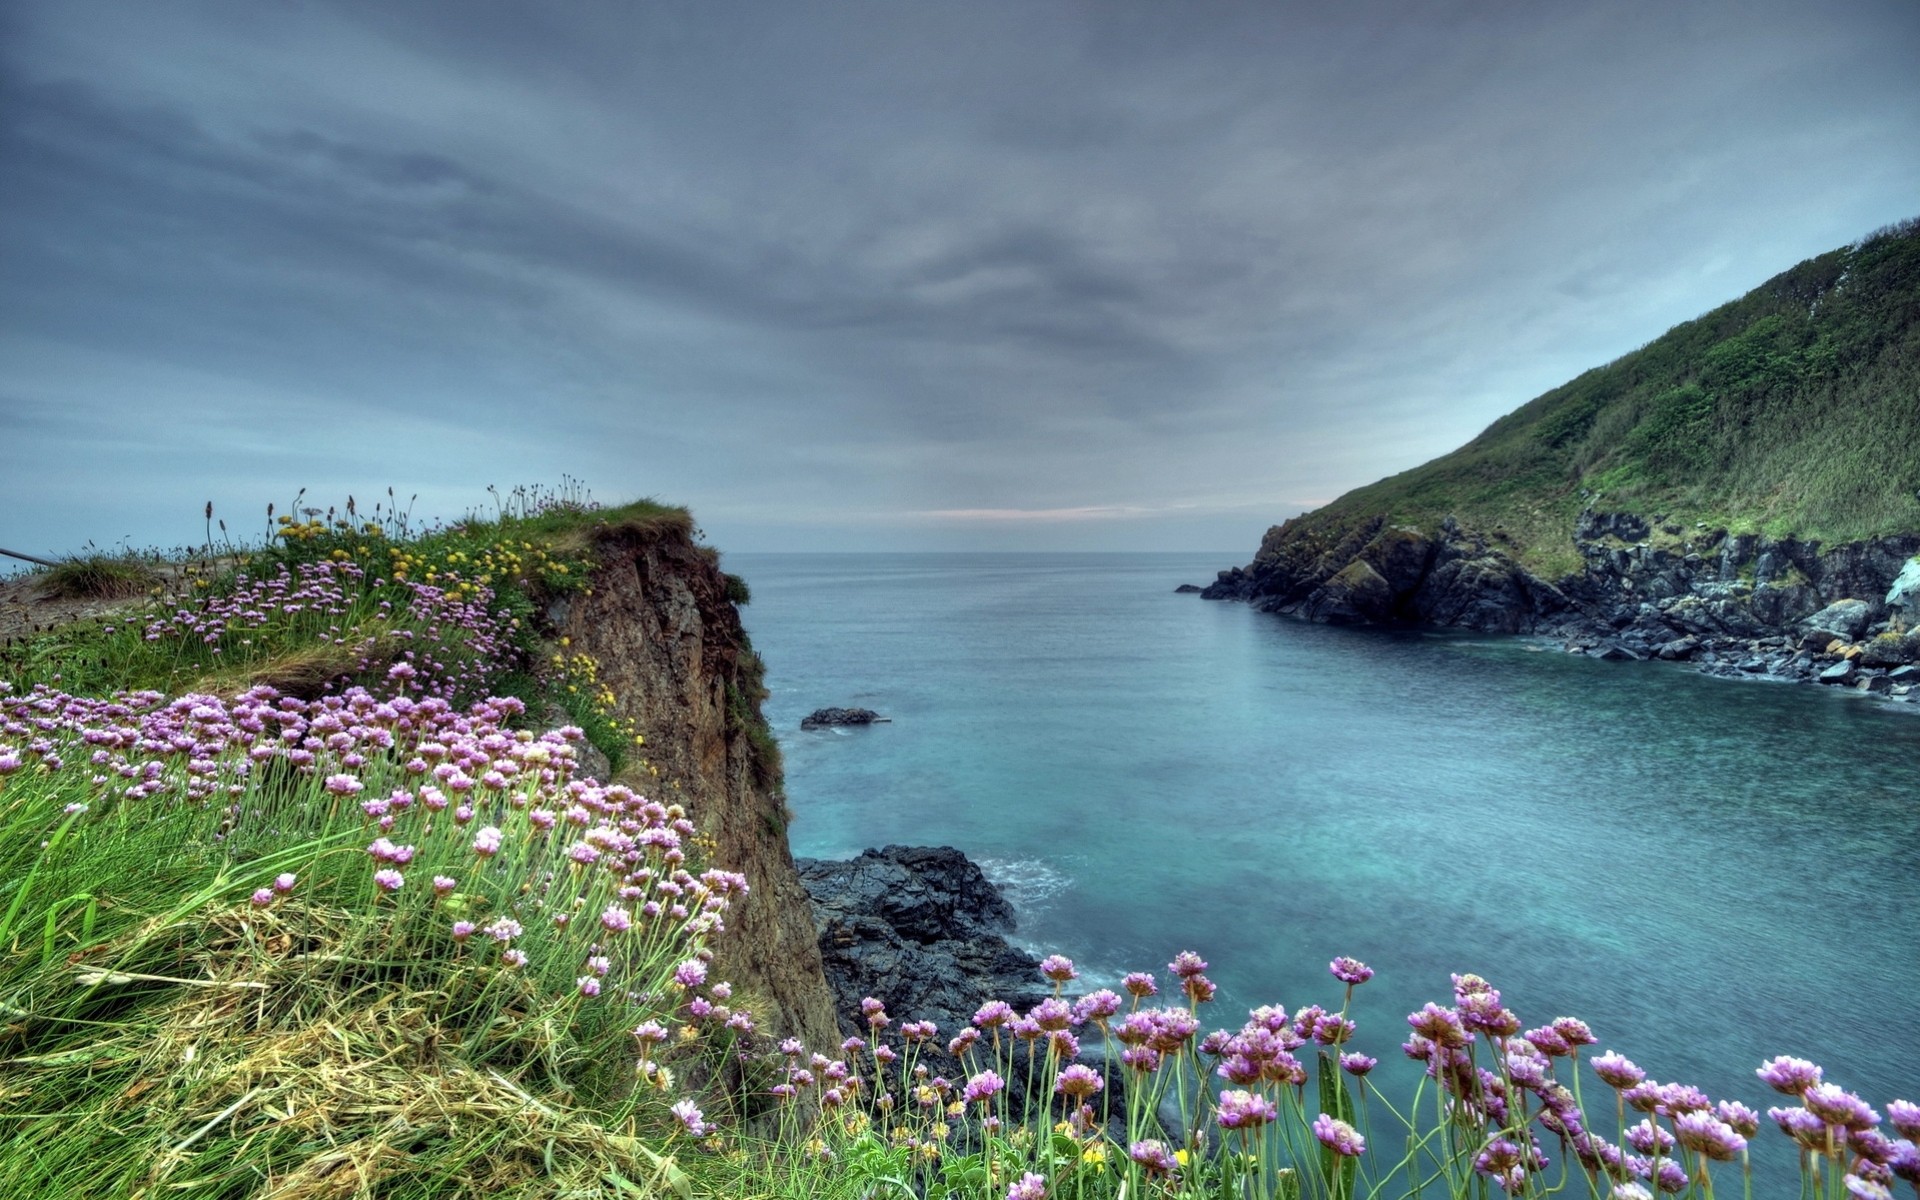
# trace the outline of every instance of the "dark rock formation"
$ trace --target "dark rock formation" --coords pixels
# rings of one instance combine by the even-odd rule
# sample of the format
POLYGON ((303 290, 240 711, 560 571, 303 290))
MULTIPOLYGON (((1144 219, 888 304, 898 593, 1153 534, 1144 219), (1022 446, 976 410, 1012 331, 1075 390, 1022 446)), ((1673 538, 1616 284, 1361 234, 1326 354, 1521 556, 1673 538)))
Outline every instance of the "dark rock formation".
POLYGON ((1197 594, 1203 592, 1204 589, 1198 585, 1184 583, 1177 586, 1174 590, 1176 594, 1197 594))
POLYGON ((801 880, 812 900, 820 951, 843 1031, 865 1033, 858 1021, 861 1000, 869 995, 882 1001, 896 1020, 933 1020, 941 1026, 941 1043, 969 1021, 982 1002, 998 998, 1024 1010, 1048 994, 1035 957, 1011 945, 1004 936, 1016 927, 1012 907, 975 864, 953 847, 886 847, 845 862, 798 859, 801 880))
POLYGON ((802 720, 800 728, 807 729, 836 726, 855 726, 886 722, 890 720, 869 709, 830 707, 815 710, 802 720))
POLYGON ((1336 534, 1298 518, 1270 530, 1252 564, 1221 572, 1204 597, 1245 601, 1265 610, 1325 623, 1411 625, 1558 636, 1574 651, 1618 662, 1652 658, 1690 662, 1709 673, 1807 680, 1842 659, 1881 669, 1920 662, 1920 637, 1908 631, 1920 610, 1920 534, 1825 547, 1817 542, 1663 524, 1631 513, 1581 513, 1572 534, 1584 568, 1552 583, 1534 576, 1486 536, 1468 532, 1450 517, 1432 532, 1371 518, 1336 534))

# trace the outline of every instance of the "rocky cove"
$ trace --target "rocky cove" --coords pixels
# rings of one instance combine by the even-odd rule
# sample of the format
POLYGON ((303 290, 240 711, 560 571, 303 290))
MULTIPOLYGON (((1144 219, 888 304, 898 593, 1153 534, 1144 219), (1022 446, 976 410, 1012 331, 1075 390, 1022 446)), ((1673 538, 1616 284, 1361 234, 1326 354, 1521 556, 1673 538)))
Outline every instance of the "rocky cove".
POLYGON ((1552 582, 1537 577, 1494 539, 1447 519, 1433 532, 1375 517, 1330 538, 1297 519, 1270 530, 1252 564, 1223 571, 1201 594, 1311 621, 1332 624, 1407 625, 1553 637, 1570 652, 1623 661, 1656 659, 1689 663, 1709 674, 1841 685, 1907 703, 1920 696, 1920 533, 1829 546, 1793 537, 1772 538, 1627 513, 1582 511, 1572 532, 1582 569, 1552 582))

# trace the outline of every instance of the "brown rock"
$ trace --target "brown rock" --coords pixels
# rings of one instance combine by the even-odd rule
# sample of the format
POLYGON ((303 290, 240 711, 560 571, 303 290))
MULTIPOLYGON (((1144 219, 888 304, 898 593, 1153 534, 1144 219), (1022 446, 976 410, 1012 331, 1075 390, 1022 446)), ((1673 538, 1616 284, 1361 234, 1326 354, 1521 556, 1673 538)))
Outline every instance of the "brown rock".
POLYGON ((653 799, 683 805, 710 845, 711 864, 744 873, 752 890, 727 916, 727 931, 715 940, 715 975, 729 980, 775 1035, 795 1035, 818 1047, 838 1043, 832 995, 824 976, 810 906, 788 846, 778 751, 760 715, 760 669, 712 552, 697 546, 683 526, 599 530, 593 547, 600 564, 587 591, 555 600, 545 613, 553 632, 596 661, 599 679, 618 697, 619 715, 636 721, 650 765, 627 770, 631 783, 653 799))

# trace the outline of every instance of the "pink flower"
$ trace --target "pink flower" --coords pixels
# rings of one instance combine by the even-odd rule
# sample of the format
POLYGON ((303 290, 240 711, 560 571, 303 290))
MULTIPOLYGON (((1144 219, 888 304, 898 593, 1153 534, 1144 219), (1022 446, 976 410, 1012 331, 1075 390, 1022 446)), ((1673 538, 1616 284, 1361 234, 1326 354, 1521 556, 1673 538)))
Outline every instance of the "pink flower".
POLYGON ((501 847, 503 835, 499 828, 492 826, 485 826, 476 833, 472 846, 473 853, 484 858, 497 854, 501 847))
POLYGON ((1357 1157, 1365 1152, 1365 1141, 1361 1134, 1350 1124, 1322 1112, 1312 1123, 1312 1132, 1319 1141, 1337 1154, 1346 1157, 1357 1157))
POLYGON ((709 1130, 701 1111, 691 1099, 684 1099, 671 1106, 672 1113, 682 1124, 689 1134, 696 1137, 705 1135, 709 1130))
POLYGON ((375 872, 373 878, 375 883, 379 888, 388 893, 397 892, 403 886, 404 878, 400 871, 390 868, 385 868, 375 872))
POLYGON ((254 891, 250 898, 250 903, 256 908, 265 908, 271 905, 275 897, 275 892, 269 888, 261 888, 254 891))

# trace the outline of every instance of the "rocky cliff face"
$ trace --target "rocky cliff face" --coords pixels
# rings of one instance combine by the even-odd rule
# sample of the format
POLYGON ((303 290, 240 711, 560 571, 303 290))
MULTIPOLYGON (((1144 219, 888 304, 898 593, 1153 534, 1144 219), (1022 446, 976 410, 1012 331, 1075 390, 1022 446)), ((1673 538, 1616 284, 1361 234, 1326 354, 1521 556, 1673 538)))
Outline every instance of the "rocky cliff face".
POLYGON ((617 696, 620 714, 635 721, 645 741, 643 752, 657 772, 633 781, 651 797, 683 804, 710 845, 714 863, 746 874, 751 892, 728 916, 728 932, 716 941, 716 973, 732 981, 744 998, 760 1001, 761 1017, 783 1035, 795 1035, 818 1047, 838 1043, 833 997, 824 977, 810 907, 787 842, 778 762, 759 712, 759 668, 712 552, 698 548, 682 526, 640 529, 603 529, 596 534, 595 554, 600 564, 589 590, 553 602, 545 613, 553 634, 596 661, 599 679, 617 696))
POLYGON ((1572 534, 1584 570, 1552 582, 1535 577, 1495 544, 1447 519, 1435 533, 1374 518, 1331 540, 1294 521, 1270 530, 1252 565, 1221 572, 1204 596, 1245 601, 1264 609, 1324 623, 1407 624, 1565 637, 1570 649, 1612 657, 1693 661, 1719 672, 1816 679, 1845 662, 1853 665, 1824 679, 1874 690, 1903 690, 1905 683, 1874 684, 1920 658, 1920 597, 1920 533, 1837 545, 1674 524, 1629 513, 1582 512, 1572 534))

